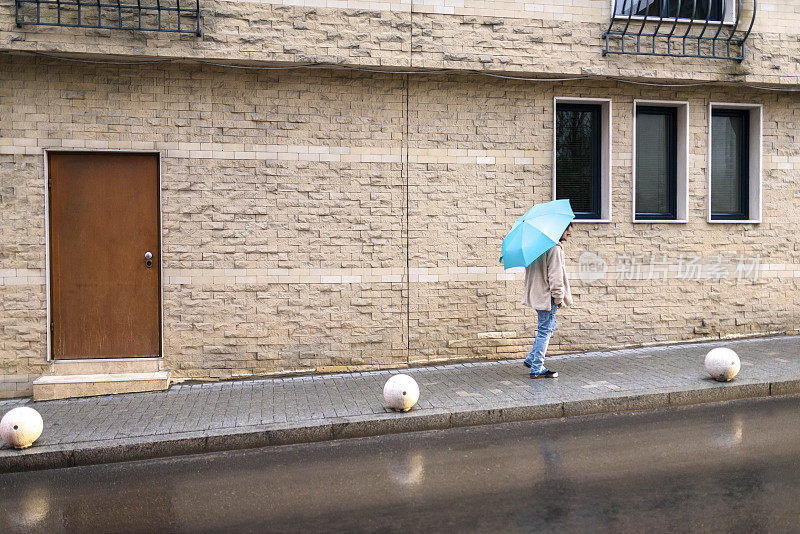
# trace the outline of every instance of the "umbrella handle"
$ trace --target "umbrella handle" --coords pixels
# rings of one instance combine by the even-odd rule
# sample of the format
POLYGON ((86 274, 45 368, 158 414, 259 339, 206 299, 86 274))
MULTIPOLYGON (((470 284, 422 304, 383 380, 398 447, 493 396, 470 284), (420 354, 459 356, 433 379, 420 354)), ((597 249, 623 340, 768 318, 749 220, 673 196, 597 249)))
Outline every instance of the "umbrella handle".
POLYGON ((503 256, 501 255, 499 262, 502 263, 503 259, 503 256))

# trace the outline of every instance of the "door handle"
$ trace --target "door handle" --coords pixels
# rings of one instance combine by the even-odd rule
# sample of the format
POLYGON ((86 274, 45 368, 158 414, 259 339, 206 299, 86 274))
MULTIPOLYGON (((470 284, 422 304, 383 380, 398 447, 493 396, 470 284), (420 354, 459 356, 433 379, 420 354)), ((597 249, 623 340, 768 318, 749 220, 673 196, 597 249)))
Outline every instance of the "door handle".
POLYGON ((147 251, 144 256, 145 258, 145 264, 147 268, 151 268, 153 264, 152 258, 153 256, 151 252, 147 251))

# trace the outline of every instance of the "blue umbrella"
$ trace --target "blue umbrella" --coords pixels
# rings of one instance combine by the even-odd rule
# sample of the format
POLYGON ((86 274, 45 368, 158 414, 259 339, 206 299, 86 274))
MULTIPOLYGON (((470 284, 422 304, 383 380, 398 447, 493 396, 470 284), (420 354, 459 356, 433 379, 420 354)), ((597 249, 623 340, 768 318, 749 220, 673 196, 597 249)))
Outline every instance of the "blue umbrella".
POLYGON ((534 261, 557 243, 565 230, 575 216, 568 199, 562 199, 535 205, 523 215, 517 219, 502 244, 502 261, 505 269, 516 267, 526 267, 534 261))

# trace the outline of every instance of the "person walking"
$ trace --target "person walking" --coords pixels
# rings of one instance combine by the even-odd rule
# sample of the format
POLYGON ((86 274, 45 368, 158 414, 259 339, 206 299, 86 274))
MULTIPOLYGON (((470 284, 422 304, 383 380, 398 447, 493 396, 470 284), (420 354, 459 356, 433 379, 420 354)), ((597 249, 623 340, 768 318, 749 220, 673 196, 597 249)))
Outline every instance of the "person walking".
POLYGON ((538 318, 537 334, 531 350, 524 361, 524 365, 530 369, 530 378, 558 378, 558 373, 545 367, 544 360, 549 341, 556 327, 556 311, 563 305, 571 306, 573 302, 571 291, 565 268, 564 252, 561 244, 567 241, 571 233, 571 222, 564 231, 558 243, 526 267, 523 299, 522 303, 536 310, 538 318))

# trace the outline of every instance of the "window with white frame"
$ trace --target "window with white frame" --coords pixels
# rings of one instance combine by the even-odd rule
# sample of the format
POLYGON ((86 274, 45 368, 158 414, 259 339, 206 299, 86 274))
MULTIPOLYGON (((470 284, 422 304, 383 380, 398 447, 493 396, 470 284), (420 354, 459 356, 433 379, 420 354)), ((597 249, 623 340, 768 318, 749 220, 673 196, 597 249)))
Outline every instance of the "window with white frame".
POLYGON ((686 222, 688 210, 688 153, 688 105, 684 103, 660 102, 635 102, 634 162, 634 222, 686 222))
POLYGON ((616 17, 645 17, 657 19, 676 19, 732 23, 735 17, 736 0, 612 0, 616 17))
POLYGON ((554 105, 553 199, 569 199, 577 221, 598 222, 609 222, 611 218, 611 99, 572 98, 555 97, 554 105))
POLYGON ((710 108, 709 143, 709 181, 708 218, 709 222, 759 222, 761 215, 761 106, 742 104, 712 104, 710 108))

